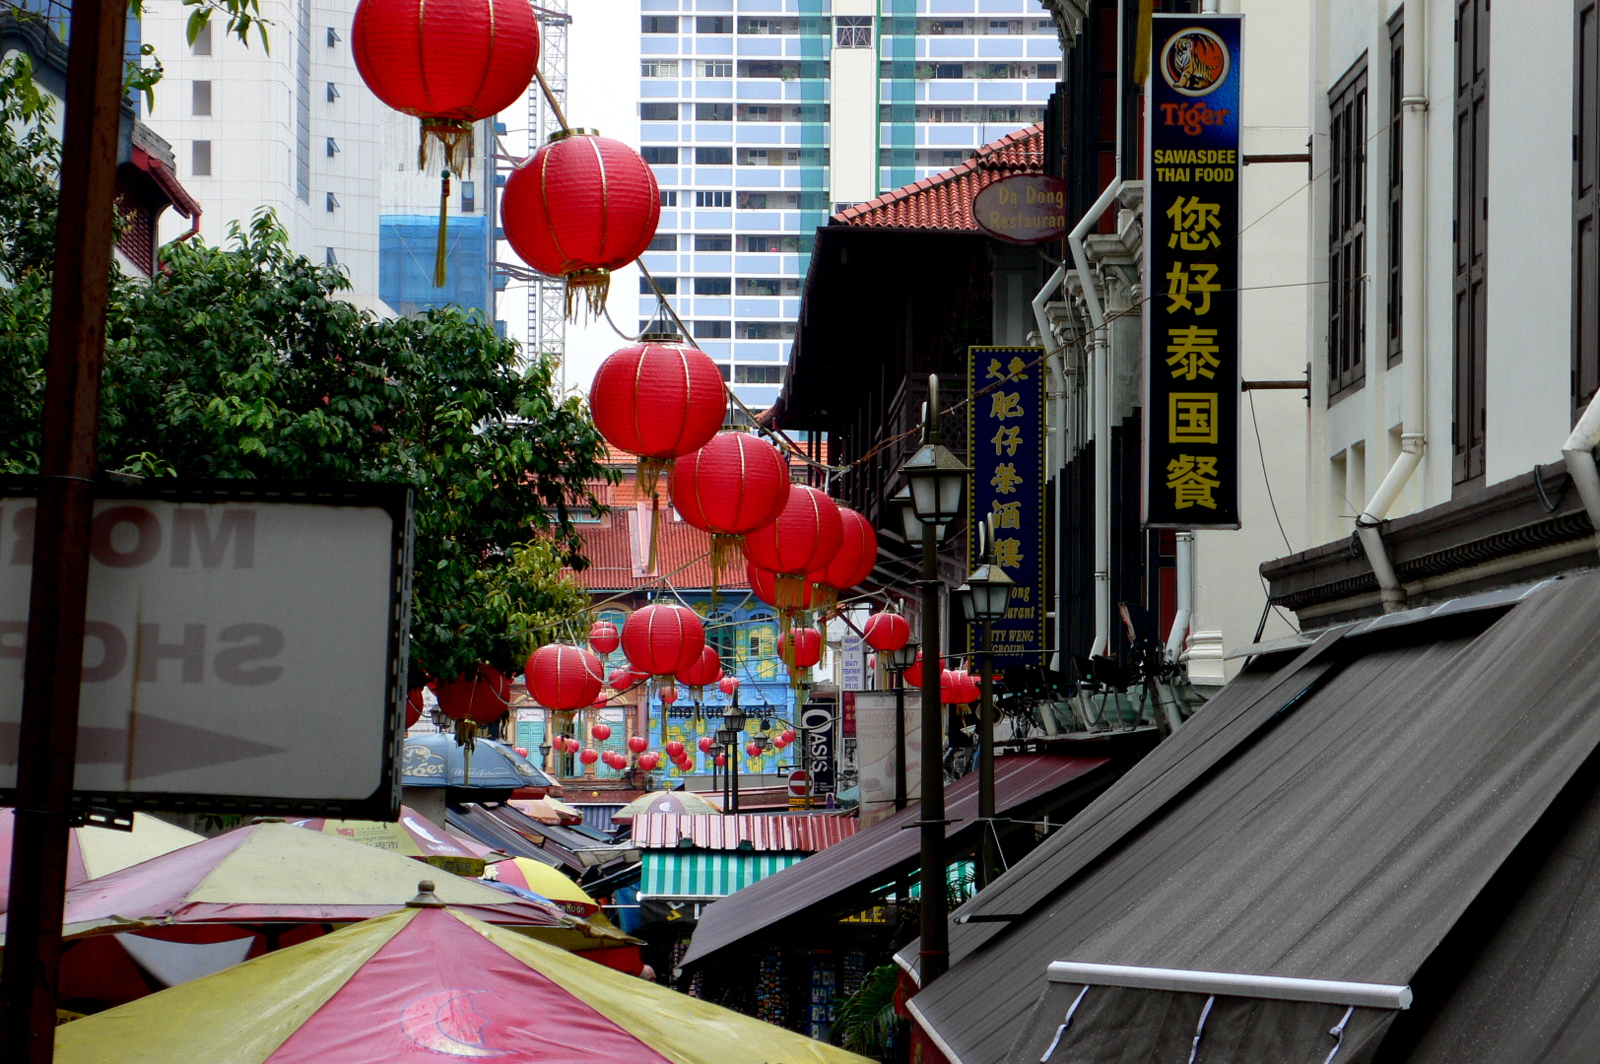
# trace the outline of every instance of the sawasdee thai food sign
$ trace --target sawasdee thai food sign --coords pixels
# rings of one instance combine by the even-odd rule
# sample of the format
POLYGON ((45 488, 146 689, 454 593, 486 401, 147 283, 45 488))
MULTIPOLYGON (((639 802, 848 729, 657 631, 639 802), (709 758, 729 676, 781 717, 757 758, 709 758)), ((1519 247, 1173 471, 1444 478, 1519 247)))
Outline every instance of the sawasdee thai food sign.
POLYGON ((1143 496, 1143 522, 1150 527, 1239 528, 1239 403, 1241 379, 1239 332, 1239 218, 1241 23, 1240 16, 1156 16, 1153 23, 1145 213, 1145 272, 1149 301, 1146 307, 1143 496))

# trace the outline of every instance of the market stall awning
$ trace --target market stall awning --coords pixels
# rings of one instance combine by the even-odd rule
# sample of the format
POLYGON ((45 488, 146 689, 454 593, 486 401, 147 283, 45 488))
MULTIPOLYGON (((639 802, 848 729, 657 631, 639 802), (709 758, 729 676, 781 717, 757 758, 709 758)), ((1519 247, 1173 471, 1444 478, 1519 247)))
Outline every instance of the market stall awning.
POLYGON ((1593 1054, 1600 970, 1592 929, 1600 926, 1600 897, 1592 881, 1600 849, 1600 578, 1592 573, 1529 590, 1392 615, 1335 631, 1233 683, 1090 806, 953 916, 951 969, 909 1003, 956 1064, 1039 1061, 1056 1042, 1053 1061, 1114 1059, 1132 1064, 1185 1058, 1205 1018, 1198 1058, 1257 1064, 1294 1060, 1448 1064, 1589 1059, 1593 1054), (1308 997, 1307 980, 1348 985, 1322 996, 1308 997), (1237 992, 1218 988, 1218 974, 1240 981, 1237 992))
POLYGON ((56 1029, 56 1060, 61 1064, 318 1064, 366 1062, 413 1064, 469 1059, 571 1064, 869 1064, 865 1058, 577 957, 446 908, 409 907, 56 1029))
POLYGON ((722 898, 800 862, 806 855, 797 853, 761 853, 709 852, 684 849, 647 851, 643 854, 640 898, 695 899, 722 898))
MULTIPOLYGON (((768 930, 775 924, 835 911, 900 876, 913 872, 918 860, 918 833, 913 827, 921 813, 916 803, 785 870, 705 909, 684 963, 697 962, 768 930)), ((1004 814, 1035 802, 1092 789, 1101 782, 1095 771, 1109 764, 1111 759, 1026 753, 996 758, 996 809, 1004 814)), ((970 773, 946 788, 947 837, 955 838, 976 830, 977 804, 977 773, 970 773)))

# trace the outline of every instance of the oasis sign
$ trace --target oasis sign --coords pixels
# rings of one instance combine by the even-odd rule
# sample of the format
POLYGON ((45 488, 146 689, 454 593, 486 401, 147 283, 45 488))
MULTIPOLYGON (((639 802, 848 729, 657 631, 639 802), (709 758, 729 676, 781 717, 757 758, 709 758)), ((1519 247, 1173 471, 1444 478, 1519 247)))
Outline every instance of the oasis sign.
MULTIPOLYGON (((77 804, 124 809, 322 813, 356 819, 392 819, 398 809, 398 756, 407 665, 411 497, 408 487, 381 485, 332 488, 239 481, 196 486, 154 481, 132 488, 98 484, 93 518, 75 786, 77 804)), ((15 785, 33 545, 37 535, 34 482, 0 481, 0 796, 15 785)))
POLYGON ((1018 174, 988 185, 973 198, 973 214, 979 227, 994 238, 1014 244, 1034 244, 1061 239, 1069 231, 1066 219, 1066 185, 1061 179, 1039 174, 1030 175, 1018 174))

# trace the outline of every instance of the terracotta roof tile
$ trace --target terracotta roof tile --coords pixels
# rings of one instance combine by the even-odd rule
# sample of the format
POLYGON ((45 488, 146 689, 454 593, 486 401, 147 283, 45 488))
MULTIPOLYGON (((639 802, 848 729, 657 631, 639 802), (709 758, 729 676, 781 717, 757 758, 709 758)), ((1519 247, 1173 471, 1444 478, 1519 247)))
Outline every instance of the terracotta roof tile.
POLYGON ((1042 124, 1035 124, 978 148, 972 158, 951 169, 907 185, 832 216, 829 224, 854 227, 951 231, 979 231, 971 209, 974 195, 992 183, 1015 174, 1039 174, 1043 172, 1044 135, 1042 124))
MULTIPOLYGON (((567 569, 562 573, 583 589, 595 591, 616 591, 659 584, 661 576, 671 574, 671 585, 681 590, 711 588, 710 535, 674 518, 669 509, 662 512, 655 571, 648 571, 650 511, 646 503, 633 507, 616 509, 599 523, 578 526, 590 566, 579 573, 567 569)), ((725 569, 717 586, 730 589, 747 587, 742 561, 725 569)))

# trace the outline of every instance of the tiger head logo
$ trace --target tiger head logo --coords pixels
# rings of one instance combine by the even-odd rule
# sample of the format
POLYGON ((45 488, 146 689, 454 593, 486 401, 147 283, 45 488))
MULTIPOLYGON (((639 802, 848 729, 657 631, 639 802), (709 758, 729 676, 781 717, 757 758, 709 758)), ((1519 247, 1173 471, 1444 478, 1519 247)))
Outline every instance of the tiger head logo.
POLYGON ((1172 36, 1164 47, 1160 64, 1161 74, 1175 91, 1188 96, 1202 96, 1210 93, 1227 79, 1231 63, 1228 47, 1217 34, 1205 28, 1189 27, 1172 36))

